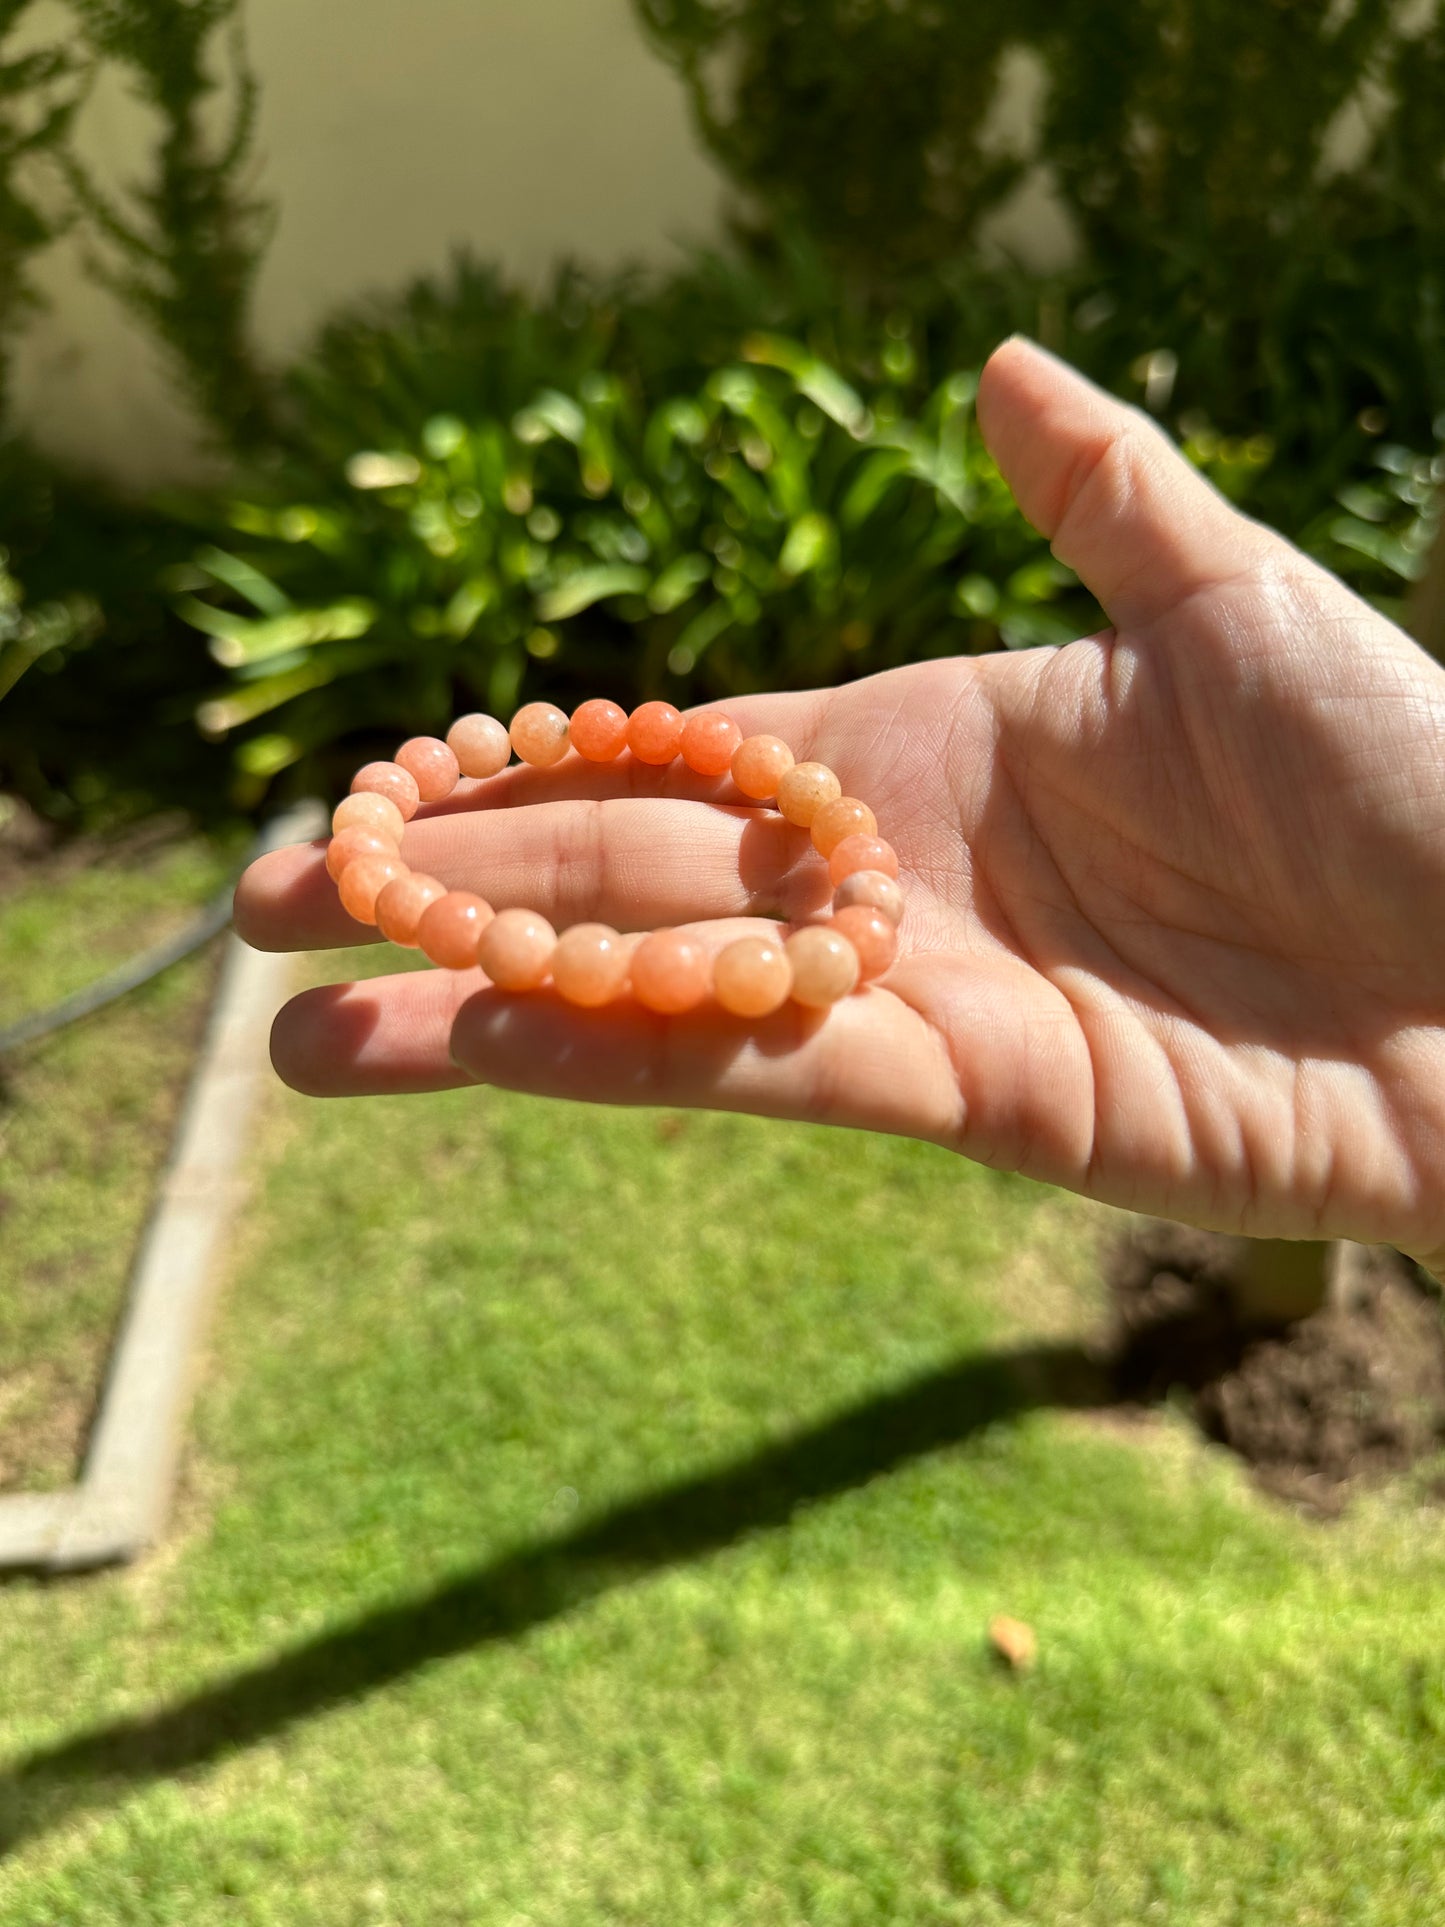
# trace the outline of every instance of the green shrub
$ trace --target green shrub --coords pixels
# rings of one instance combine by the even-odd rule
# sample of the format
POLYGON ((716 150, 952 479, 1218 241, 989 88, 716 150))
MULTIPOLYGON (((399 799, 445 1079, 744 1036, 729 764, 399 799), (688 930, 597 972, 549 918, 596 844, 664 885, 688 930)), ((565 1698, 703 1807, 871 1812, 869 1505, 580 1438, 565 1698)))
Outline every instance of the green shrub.
POLYGON ((233 49, 236 105, 230 128, 219 132, 215 107, 218 42, 235 24, 239 0, 74 0, 75 32, 49 46, 34 44, 31 0, 0 0, 0 782, 55 818, 73 821, 181 805, 204 817, 229 808, 223 767, 195 731, 194 712, 209 672, 193 633, 174 614, 160 579, 189 549, 193 537, 174 518, 59 470, 6 428, 3 377, 7 338, 34 299, 28 270, 32 257, 66 225, 79 225, 95 272, 151 326, 217 438, 233 448, 269 441, 273 395, 250 354, 246 328, 249 295, 266 229, 266 212, 245 185, 256 99, 239 44, 233 49), (158 115, 155 145, 138 178, 120 196, 100 188, 80 163, 69 137, 73 114, 86 82, 106 64, 118 67, 158 115), (42 192, 36 162, 50 164, 42 192), (23 33, 28 50, 11 52, 23 33))
POLYGON ((1424 575, 1432 548, 1439 538, 1445 501, 1445 451, 1427 455, 1395 443, 1378 448, 1369 469, 1340 487, 1330 505, 1322 510, 1301 533, 1302 545, 1403 626, 1411 627, 1411 596, 1424 575))
MULTIPOLYGON (((1410 36, 1385 0, 1147 0, 940 6, 913 0, 636 0, 650 31, 690 84, 706 133, 762 214, 747 244, 666 277, 561 275, 537 298, 468 263, 388 304, 338 318, 283 383, 256 367, 246 311, 268 221, 246 178, 256 96, 237 45, 230 133, 217 135, 218 54, 240 0, 77 0, 81 49, 0 62, 0 330, 25 295, 27 259, 51 228, 18 186, 35 152, 61 154, 84 63, 118 63, 160 112, 158 143, 134 194, 116 198, 71 161, 70 178, 99 268, 163 341, 221 443, 248 465, 217 499, 134 508, 52 472, 18 444, 0 449, 0 778, 55 814, 78 817, 181 800, 202 812, 257 802, 272 782, 334 781, 329 762, 478 702, 506 711, 526 693, 700 696, 837 679, 929 653, 1051 641, 1088 630, 1098 613, 1017 515, 977 440, 971 374, 1000 335, 1020 325, 1159 417, 1228 494, 1317 553, 1395 615, 1421 566, 1436 514, 1445 405, 1445 9, 1410 36), (1053 181, 1080 240, 1077 259, 1056 275, 1032 275, 981 247, 985 223, 1033 170, 1053 181), (987 125, 998 72, 1014 48, 1036 55, 1048 80, 1033 142, 1010 151, 987 125), (1365 103, 1362 161, 1343 173, 1322 166, 1329 126, 1348 103, 1365 103)), ((0 0, 0 46, 29 1, 0 0)))
POLYGON ((55 161, 63 150, 84 78, 83 66, 72 50, 59 43, 17 49, 14 43, 24 37, 33 0, 0 0, 0 419, 6 399, 6 362, 12 333, 36 302, 30 274, 31 259, 53 239, 64 224, 64 213, 56 213, 37 182, 36 162, 55 161))
POLYGON ((237 764, 253 785, 367 732, 437 727, 459 709, 480 703, 507 714, 525 691, 571 701, 600 690, 628 703, 661 693, 680 701, 762 687, 824 684, 922 656, 1066 639, 1094 620, 1093 605, 1022 520, 980 442, 973 416, 974 374, 953 372, 929 388, 902 318, 876 344, 880 379, 859 387, 800 342, 756 332, 689 392, 660 393, 604 364, 573 343, 573 386, 536 385, 535 317, 527 316, 512 354, 488 359, 488 391, 471 417, 444 411, 394 431, 400 384, 363 410, 381 445, 340 454, 338 413, 327 407, 320 436, 328 459, 299 460, 228 504, 212 541, 196 551, 183 611, 206 634, 231 683, 200 712, 210 733, 237 737, 237 764))
POLYGON ((69 176, 85 221, 95 276, 137 313, 169 356, 173 371, 211 432, 230 450, 250 450, 269 442, 274 429, 272 384, 258 365, 249 336, 250 296, 271 229, 271 208, 249 185, 259 98, 240 34, 241 0, 70 0, 96 62, 116 67, 156 114, 158 133, 144 172, 120 197, 101 187, 72 151, 69 176), (223 117, 223 41, 230 36, 229 115, 223 117))
POLYGON ((184 560, 195 540, 189 527, 146 506, 118 499, 110 490, 59 474, 22 441, 0 442, 0 501, 4 501, 5 583, 0 589, 0 789, 10 790, 58 822, 103 824, 125 816, 178 807, 204 820, 233 814, 223 759, 197 733, 194 713, 210 682, 211 669, 194 633, 174 612, 163 585, 167 571, 184 560))
POLYGON ((903 325, 914 354, 906 390, 916 398, 926 390, 926 370, 968 365, 1011 328, 1032 319, 1028 294, 1009 277, 982 273, 938 298, 888 305, 850 290, 806 235, 790 231, 744 247, 696 252, 667 275, 633 270, 603 274, 564 264, 538 293, 509 282, 496 268, 459 254, 445 273, 419 280, 398 294, 353 305, 332 318, 287 377, 293 445, 303 456, 343 459, 359 446, 415 435, 418 423, 437 412, 471 418, 512 413, 543 385, 572 390, 590 373, 602 369, 655 397, 697 387, 755 331, 796 337, 855 380, 898 382, 899 348, 882 351, 903 325))
MULTIPOLYGON (((273 782, 334 784, 367 749, 480 703, 506 712, 527 695, 700 698, 763 686, 832 682, 923 655, 1062 640, 1091 630, 1099 614, 1019 516, 977 439, 971 373, 940 358, 954 348, 981 360, 983 322, 869 310, 802 255, 768 262, 705 258, 663 283, 566 275, 537 300, 466 264, 390 304, 336 321, 291 376, 285 445, 220 496, 139 512, 13 459, 2 484, 13 530, 10 574, 52 615, 46 656, 0 706, 0 764, 5 780, 54 815, 82 816, 181 802, 204 815, 257 804, 273 782), (799 332, 747 331, 755 316, 799 332)), ((1268 435, 1229 436, 1197 413, 1173 421, 1187 453, 1229 496, 1279 525, 1396 616, 1429 544, 1443 463, 1356 428, 1336 493, 1285 461, 1268 435)))
POLYGON ((1380 0, 981 0, 633 0, 645 29, 688 86, 701 132, 769 231, 799 223, 849 281, 919 310, 972 296, 990 223, 1025 177, 1048 184, 1077 242, 1074 260, 1056 275, 1023 277, 1030 314, 1016 315, 1112 390, 1137 393, 1136 367, 1169 366, 1172 408, 1203 413, 1227 435, 1270 434, 1282 460, 1269 487, 1318 484, 1325 496, 1368 458, 1361 414, 1398 441, 1425 447, 1445 399, 1445 9, 1402 8, 1380 0), (992 112, 1002 71, 1021 57, 1033 62, 1041 87, 1032 127, 1007 137, 992 112), (1338 137, 1353 115, 1360 152, 1340 167, 1338 137))
MULTIPOLYGON (((810 340, 743 330, 747 313, 800 316, 805 303, 789 273, 704 260, 659 288, 564 275, 548 301, 531 306, 489 274, 459 267, 451 286, 414 289, 400 309, 335 324, 293 381, 296 409, 289 458, 211 512, 180 605, 228 676, 199 711, 206 729, 232 747, 243 796, 253 797, 284 770, 322 781, 366 747, 480 704, 506 714, 525 696, 699 699, 752 689, 831 683, 922 656, 1064 641, 1097 626, 1099 611, 1018 514, 976 432, 973 370, 933 372, 928 330, 897 310, 880 322, 840 293, 819 299, 810 340), (677 317, 704 316, 698 349, 677 317)), ((1284 462, 1269 435, 1226 436, 1196 412, 1178 424, 1185 453, 1233 500, 1273 521, 1397 617, 1429 546, 1444 463, 1361 431, 1335 496, 1284 462)))

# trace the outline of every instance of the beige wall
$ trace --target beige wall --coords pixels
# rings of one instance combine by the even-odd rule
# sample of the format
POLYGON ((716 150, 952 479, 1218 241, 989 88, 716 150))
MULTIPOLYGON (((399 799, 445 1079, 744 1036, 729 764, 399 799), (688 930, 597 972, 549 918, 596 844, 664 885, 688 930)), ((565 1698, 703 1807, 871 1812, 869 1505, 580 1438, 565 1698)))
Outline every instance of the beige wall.
MULTIPOLYGON (((258 184, 279 203, 280 216, 257 296, 257 332, 266 353, 287 353, 339 302, 442 266, 458 244, 530 277, 568 253, 600 263, 664 256, 678 240, 717 231, 720 184, 691 137, 682 90, 642 41, 625 0, 247 0, 248 43, 262 91, 258 184)), ((18 415, 50 448, 147 485, 194 466, 195 435, 150 344, 110 298, 86 282, 77 244, 67 239, 42 262, 40 278, 50 302, 20 345, 14 378, 18 415)), ((136 170, 150 133, 144 110, 112 85, 87 103, 80 138, 97 174, 116 185, 136 170)))

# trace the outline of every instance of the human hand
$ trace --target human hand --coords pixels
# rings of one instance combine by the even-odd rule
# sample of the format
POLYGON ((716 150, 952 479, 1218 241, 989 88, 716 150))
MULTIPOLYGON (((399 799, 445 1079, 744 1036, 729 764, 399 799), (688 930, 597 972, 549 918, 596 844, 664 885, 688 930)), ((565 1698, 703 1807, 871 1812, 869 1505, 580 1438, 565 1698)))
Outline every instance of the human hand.
MULTIPOLYGON (((774 732, 870 802, 900 859, 907 900, 899 958, 888 976, 819 1017, 790 1006, 754 1028, 712 1009, 661 1019, 626 999, 600 1012, 577 1011, 546 992, 507 997, 474 973, 414 972, 306 992, 278 1017, 272 1054, 286 1081, 316 1095, 435 1089, 473 1081, 592 1101, 709 1106, 913 1134, 1119 1205, 1255 1236, 1346 1237, 1399 1244, 1439 1271, 1445 1261, 1445 671, 1326 572, 1224 503, 1150 424, 1027 343, 1014 341, 990 360, 979 396, 980 425, 1024 512, 1095 593, 1116 626, 1061 649, 922 663, 827 692, 750 697, 725 705, 747 733, 774 732)), ((550 772, 515 767, 407 826, 407 863, 503 905, 527 903, 559 926, 593 918, 627 929, 712 919, 719 944, 759 917, 805 918, 825 906, 830 888, 805 833, 683 769, 586 765, 575 757, 550 772)), ((237 891, 237 929, 261 948, 309 948, 366 940, 341 909, 317 849, 264 857, 237 891)))

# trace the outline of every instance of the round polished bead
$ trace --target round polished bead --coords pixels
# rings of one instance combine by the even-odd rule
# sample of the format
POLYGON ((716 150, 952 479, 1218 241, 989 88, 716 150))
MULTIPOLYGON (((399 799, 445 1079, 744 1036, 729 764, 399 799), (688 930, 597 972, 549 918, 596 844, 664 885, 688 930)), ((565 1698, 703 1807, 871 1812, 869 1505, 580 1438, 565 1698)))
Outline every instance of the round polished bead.
POLYGON ((333 833, 338 835, 352 827, 371 830, 399 844, 405 827, 405 818, 396 804, 383 795, 369 791, 361 791, 349 795, 337 805, 332 818, 333 833))
POLYGON ((495 918, 491 905, 473 892, 447 891, 426 907, 417 923, 416 940, 423 953, 433 962, 443 967, 460 970, 474 967, 478 960, 478 941, 495 918))
POLYGON ((743 738, 740 727, 726 713, 710 710, 691 714, 684 720, 681 737, 681 755, 686 766, 695 773, 705 776, 722 776, 730 771, 734 755, 743 738))
POLYGON ((439 802, 450 796, 459 779, 460 767, 458 759, 447 743, 435 737, 419 736, 408 740, 396 751, 395 762, 414 778, 421 802, 432 803, 439 802))
POLYGON ((810 829, 812 842, 820 854, 826 858, 844 837, 855 834, 876 835, 877 820, 868 805, 855 798, 840 796, 822 805, 815 814, 810 829))
POLYGON ((732 758, 731 773, 736 786, 748 797, 761 801, 774 797, 785 774, 794 765, 794 757, 788 746, 775 736, 758 735, 745 738, 739 745, 732 758))
POLYGON ((406 821, 415 814, 420 801, 420 795, 415 778, 397 763, 388 761, 377 761, 365 765, 351 780, 352 793, 371 793, 381 795, 392 802, 406 821))
POLYGON ((376 919, 376 899, 385 884, 406 871, 400 857, 369 855, 359 857, 343 870, 338 886, 341 903, 350 916, 361 923, 374 924, 376 919))
POLYGON ((840 797, 842 793, 840 780, 832 770, 821 762, 796 763, 786 773, 778 785, 777 798, 780 813, 791 823, 802 828, 809 828, 818 812, 824 805, 840 797))
POLYGON ((654 1012, 671 1015, 691 1010, 707 996, 711 975, 708 955, 700 942, 681 931, 665 929, 650 933, 638 944, 631 957, 631 987, 636 1000, 654 1012))
POLYGON ((550 965, 555 989, 568 1002, 584 1008, 598 1008, 612 1001, 622 991, 629 974, 631 948, 612 927, 597 922, 572 926, 559 937, 550 965))
POLYGON ((897 955, 898 937, 896 926, 881 911, 860 904, 841 910, 832 918, 829 926, 849 942, 857 954, 861 979, 867 981, 882 976, 892 965, 897 955))
POLYGON ((594 699, 583 703, 572 714, 570 728, 572 745, 586 761, 601 764, 612 762, 628 745, 628 716, 620 706, 607 700, 594 699))
POLYGON ((834 898, 834 910, 839 911, 860 905, 879 911, 896 927, 901 923, 904 911, 903 891, 896 878, 882 871, 860 870, 849 873, 837 887, 834 898))
POLYGON ((856 987, 860 973, 859 956, 844 936, 827 926, 815 925, 800 930, 787 940, 785 948, 793 974, 791 996, 795 1002, 810 1008, 826 1008, 844 998, 856 987))
POLYGON ((875 835, 856 833, 842 838, 833 848, 828 858, 829 876, 836 889, 854 871, 880 872, 897 878, 899 866, 897 855, 890 844, 875 835))
POLYGON ((568 750, 570 732, 569 718, 559 709, 542 701, 523 706, 513 718, 510 733, 512 746, 521 760, 536 767, 550 767, 562 759, 568 750))
POLYGON ((487 779, 505 769, 511 757, 511 740, 505 726, 495 718, 483 713, 472 713, 456 720, 448 731, 447 744, 457 759, 461 774, 474 779, 487 779))
POLYGON ((444 884, 432 877, 406 871, 385 884, 377 896, 375 910, 377 928, 389 942, 405 947, 415 947, 418 940, 418 928, 421 917, 431 904, 441 899, 446 893, 444 884))
POLYGON ((772 1014, 788 999, 792 985, 792 969, 782 940, 750 935, 730 943, 716 957, 713 969, 713 989, 718 1003, 732 1014, 750 1019, 772 1014))
POLYGON ((507 991, 524 991, 538 987, 549 974, 558 939, 553 926, 537 912, 523 908, 512 908, 499 913, 484 932, 478 952, 478 960, 486 974, 498 988, 507 991))
POLYGON ((416 778, 399 763, 366 763, 351 780, 353 791, 387 798, 387 802, 395 804, 410 824, 423 793, 416 787, 416 778))
POLYGON ((681 713, 669 703, 653 701, 642 705, 629 716, 627 730, 627 743, 632 753, 639 761, 654 766, 664 766, 671 763, 679 754, 683 728, 681 713))
POLYGON ((328 846, 325 862, 329 876, 337 882, 349 863, 363 856, 400 857, 398 844, 390 837, 362 826, 353 826, 332 837, 328 846))

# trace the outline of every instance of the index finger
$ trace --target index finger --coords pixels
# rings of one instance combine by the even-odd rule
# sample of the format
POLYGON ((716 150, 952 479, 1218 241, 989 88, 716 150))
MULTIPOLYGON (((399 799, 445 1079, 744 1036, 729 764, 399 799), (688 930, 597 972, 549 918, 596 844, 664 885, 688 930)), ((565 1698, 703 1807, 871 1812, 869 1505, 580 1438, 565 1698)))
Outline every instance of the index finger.
MULTIPOLYGON (((559 923, 596 919, 632 929, 719 916, 776 912, 791 917, 816 909, 824 899, 805 835, 739 793, 727 779, 700 778, 677 761, 663 769, 626 756, 602 766, 572 754, 549 770, 516 765, 493 778, 460 787, 448 801, 419 811, 404 831, 403 855, 411 869, 437 877, 449 888, 476 889, 500 908, 520 903, 559 923)), ((235 892, 235 927, 247 942, 266 950, 348 947, 379 941, 375 930, 348 917, 324 865, 325 842, 273 851, 248 867, 235 892)), ((824 696, 751 697, 725 707, 749 734, 789 731, 806 753, 815 738, 824 696)))

